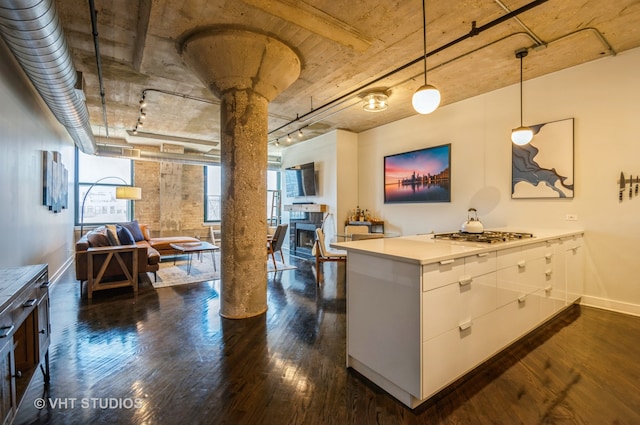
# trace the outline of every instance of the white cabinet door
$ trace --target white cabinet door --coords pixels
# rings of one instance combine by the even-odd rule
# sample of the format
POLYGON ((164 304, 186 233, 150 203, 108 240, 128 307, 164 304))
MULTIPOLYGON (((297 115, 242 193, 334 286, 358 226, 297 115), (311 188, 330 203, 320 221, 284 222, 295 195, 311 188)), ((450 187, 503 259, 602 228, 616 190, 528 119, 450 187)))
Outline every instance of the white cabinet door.
POLYGON ((584 289, 584 249, 582 241, 582 238, 574 238, 564 242, 566 248, 565 255, 565 274, 567 289, 567 303, 570 304, 575 302, 583 295, 584 289))

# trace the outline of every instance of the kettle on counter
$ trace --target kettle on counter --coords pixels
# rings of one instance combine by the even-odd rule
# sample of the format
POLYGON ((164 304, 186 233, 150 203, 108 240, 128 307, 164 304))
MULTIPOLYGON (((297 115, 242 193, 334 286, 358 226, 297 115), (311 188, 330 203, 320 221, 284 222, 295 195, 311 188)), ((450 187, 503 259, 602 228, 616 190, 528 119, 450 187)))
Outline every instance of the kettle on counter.
POLYGON ((468 213, 468 219, 462 224, 461 231, 468 233, 483 233, 483 225, 477 216, 477 212, 475 208, 469 208, 468 213))

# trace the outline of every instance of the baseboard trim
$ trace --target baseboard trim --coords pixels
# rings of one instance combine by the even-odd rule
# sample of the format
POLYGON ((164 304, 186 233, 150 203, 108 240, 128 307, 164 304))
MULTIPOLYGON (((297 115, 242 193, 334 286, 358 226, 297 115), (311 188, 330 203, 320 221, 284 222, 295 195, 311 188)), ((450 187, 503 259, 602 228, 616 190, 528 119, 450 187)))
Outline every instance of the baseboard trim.
POLYGON ((50 289, 61 277, 66 271, 74 262, 74 257, 69 257, 61 266, 60 268, 53 273, 52 274, 50 270, 49 272, 49 280, 50 286, 49 284, 50 289))
POLYGON ((583 295, 580 304, 583 305, 612 311, 626 314, 636 316, 640 316, 640 305, 618 301, 597 297, 583 295))

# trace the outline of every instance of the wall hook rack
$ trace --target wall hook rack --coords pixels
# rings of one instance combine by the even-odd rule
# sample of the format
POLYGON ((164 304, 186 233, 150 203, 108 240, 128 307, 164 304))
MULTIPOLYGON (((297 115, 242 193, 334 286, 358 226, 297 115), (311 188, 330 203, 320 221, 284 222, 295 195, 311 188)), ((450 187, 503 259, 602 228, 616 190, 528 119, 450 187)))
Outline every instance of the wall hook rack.
POLYGON ((619 201, 622 202, 628 189, 628 196, 629 200, 633 199, 634 195, 637 198, 639 194, 640 180, 640 174, 635 174, 635 178, 633 174, 630 174, 628 178, 625 178, 624 173, 625 172, 621 172, 619 180, 617 182, 619 186, 619 201))

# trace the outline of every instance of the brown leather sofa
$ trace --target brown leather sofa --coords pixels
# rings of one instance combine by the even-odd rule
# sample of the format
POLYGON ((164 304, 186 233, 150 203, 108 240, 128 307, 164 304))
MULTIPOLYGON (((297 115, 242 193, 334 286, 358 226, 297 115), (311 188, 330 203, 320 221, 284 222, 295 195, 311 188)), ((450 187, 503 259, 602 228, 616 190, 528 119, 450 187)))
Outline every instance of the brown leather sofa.
MULTIPOLYGON (((159 269, 160 260, 162 255, 173 255, 176 251, 169 245, 172 243, 199 242, 196 238, 179 236, 175 237, 163 237, 151 238, 149 230, 147 226, 142 224, 138 226, 137 222, 132 222, 139 227, 141 237, 137 237, 134 242, 138 250, 138 273, 155 272, 159 269)), ((91 247, 107 247, 111 246, 115 249, 124 247, 113 243, 115 242, 108 237, 107 226, 100 226, 82 236, 76 243, 75 250, 75 259, 76 279, 82 282, 88 280, 87 249, 91 247)), ((112 257, 104 275, 105 278, 118 276, 122 274, 122 268, 116 263, 116 259, 112 257)), ((93 264, 93 269, 98 271, 103 264, 93 264)))

